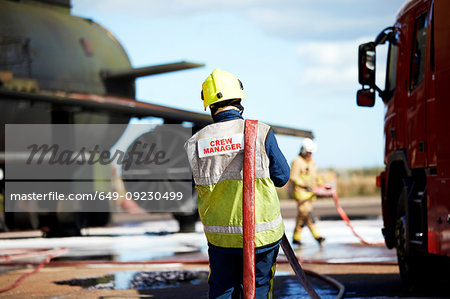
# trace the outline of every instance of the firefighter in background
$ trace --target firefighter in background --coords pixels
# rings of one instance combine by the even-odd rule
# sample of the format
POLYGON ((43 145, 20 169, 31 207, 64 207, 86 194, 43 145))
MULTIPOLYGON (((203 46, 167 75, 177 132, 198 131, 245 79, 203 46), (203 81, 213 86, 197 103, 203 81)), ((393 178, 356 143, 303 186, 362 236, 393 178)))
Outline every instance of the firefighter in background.
MULTIPOLYGON (((189 139, 185 145, 198 194, 198 209, 208 243, 210 274, 208 279, 209 289, 209 298, 239 298, 243 287, 243 221, 242 216, 243 194, 243 164, 244 158, 243 145, 244 120, 242 116, 243 108, 240 101, 245 99, 241 80, 229 73, 216 68, 202 85, 202 98, 205 109, 209 106, 214 123, 205 127, 189 139)), ((259 122, 257 135, 255 165, 255 270, 256 282, 255 298, 271 298, 277 257, 281 240, 284 233, 284 226, 281 216, 279 201, 275 187, 281 187, 289 181, 289 166, 278 146, 273 132, 269 126, 259 122)))
POLYGON ((321 247, 325 239, 321 235, 316 227, 314 217, 312 213, 312 201, 316 199, 316 196, 313 191, 314 188, 322 184, 320 177, 318 174, 316 164, 311 154, 317 150, 316 144, 309 138, 305 138, 302 143, 301 149, 298 156, 291 165, 290 178, 293 196, 297 200, 298 208, 298 212, 296 224, 293 237, 293 243, 301 246, 302 230, 305 225, 309 228, 313 236, 321 247))

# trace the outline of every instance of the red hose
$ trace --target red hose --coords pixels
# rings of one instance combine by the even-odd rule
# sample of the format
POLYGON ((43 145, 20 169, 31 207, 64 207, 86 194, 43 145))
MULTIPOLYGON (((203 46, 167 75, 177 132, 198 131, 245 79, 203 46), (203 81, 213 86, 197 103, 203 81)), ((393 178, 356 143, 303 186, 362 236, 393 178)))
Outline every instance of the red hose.
POLYGON ((254 120, 245 120, 244 141, 244 154, 243 177, 243 291, 245 299, 251 299, 255 297, 255 212, 255 157, 256 141, 258 126, 258 121, 254 120))
POLYGON ((348 216, 342 207, 340 206, 336 189, 331 187, 328 187, 324 185, 320 186, 318 186, 314 188, 313 189, 314 194, 318 196, 325 197, 330 197, 330 195, 333 199, 338 213, 342 219, 350 229, 352 232, 363 244, 371 246, 379 245, 383 245, 385 243, 381 242, 371 242, 366 240, 361 236, 357 233, 352 225, 348 216))
MULTIPOLYGON (((36 273, 47 264, 49 263, 51 259, 63 253, 68 250, 65 248, 61 248, 59 249, 53 249, 47 250, 47 254, 44 261, 43 261, 32 271, 24 274, 17 279, 14 283, 7 287, 0 289, 0 293, 6 292, 16 287, 26 278, 36 273)), ((40 255, 35 252, 28 254, 28 256, 35 256, 40 255)), ((5 260, 10 260, 14 259, 14 254, 9 257, 11 258, 5 260)), ((45 249, 36 250, 39 252, 37 253, 40 253, 46 250, 45 249)), ((17 255, 15 257, 18 258, 17 255)), ((23 255, 20 256, 23 257, 23 255)))
POLYGON ((20 259, 32 257, 36 257, 44 255, 46 256, 51 255, 58 255, 68 250, 64 248, 48 249, 49 248, 40 249, 22 249, 14 248, 12 249, 4 249, 0 250, 0 262, 6 261, 10 261, 20 259))
POLYGON ((336 190, 332 190, 332 197, 334 201, 337 211, 340 216, 344 221, 350 229, 352 232, 363 244, 371 246, 380 245, 385 244, 382 242, 371 242, 366 240, 361 236, 357 233, 352 225, 348 216, 344 210, 340 205, 338 200, 338 196, 336 190))

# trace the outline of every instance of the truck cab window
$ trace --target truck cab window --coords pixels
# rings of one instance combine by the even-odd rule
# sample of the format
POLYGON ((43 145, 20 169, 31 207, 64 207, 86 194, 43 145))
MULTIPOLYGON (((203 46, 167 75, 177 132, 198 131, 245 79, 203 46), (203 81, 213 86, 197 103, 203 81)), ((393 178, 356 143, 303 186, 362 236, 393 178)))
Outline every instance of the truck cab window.
POLYGON ((399 33, 397 32, 394 37, 394 39, 390 42, 389 47, 388 53, 387 64, 385 90, 386 98, 385 96, 385 101, 389 101, 392 97, 394 93, 396 85, 397 60, 398 58, 398 42, 399 33))
POLYGON ((426 34, 426 29, 427 25, 426 18, 426 14, 424 13, 417 18, 415 22, 414 31, 413 49, 412 54, 411 60, 410 79, 410 91, 414 90, 424 79, 425 63, 426 34))

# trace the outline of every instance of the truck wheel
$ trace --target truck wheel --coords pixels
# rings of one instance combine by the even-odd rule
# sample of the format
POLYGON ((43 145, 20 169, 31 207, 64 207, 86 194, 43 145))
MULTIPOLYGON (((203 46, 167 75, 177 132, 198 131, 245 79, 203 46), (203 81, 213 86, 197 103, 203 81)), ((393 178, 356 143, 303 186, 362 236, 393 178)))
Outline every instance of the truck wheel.
POLYGON ((76 218, 76 213, 67 212, 61 213, 51 212, 49 213, 44 213, 40 214, 39 219, 40 226, 45 238, 55 238, 68 237, 81 236, 81 230, 80 223, 86 222, 86 215, 81 215, 81 217, 76 218))
POLYGON ((6 231, 11 230, 11 231, 18 230, 37 230, 39 223, 37 213, 19 212, 5 212, 4 215, 5 229, 6 231))
POLYGON ((400 196, 397 209, 397 214, 395 226, 395 239, 396 243, 395 245, 397 253, 398 264, 402 281, 408 291, 416 291, 423 283, 423 279, 427 277, 425 257, 421 254, 416 252, 409 244, 408 228, 410 227, 407 218, 407 190, 405 189, 400 196))
POLYGON ((180 227, 179 232, 184 233, 196 232, 195 231, 195 225, 199 217, 197 210, 194 214, 175 213, 173 214, 174 218, 178 221, 180 227))

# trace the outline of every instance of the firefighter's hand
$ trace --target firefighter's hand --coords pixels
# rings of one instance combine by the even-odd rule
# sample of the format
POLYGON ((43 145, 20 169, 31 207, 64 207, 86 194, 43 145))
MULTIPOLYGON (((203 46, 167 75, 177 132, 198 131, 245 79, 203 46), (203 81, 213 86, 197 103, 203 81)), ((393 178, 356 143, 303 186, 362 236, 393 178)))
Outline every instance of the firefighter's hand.
POLYGON ((332 188, 333 187, 329 184, 324 184, 323 187, 327 190, 331 190, 332 188))

